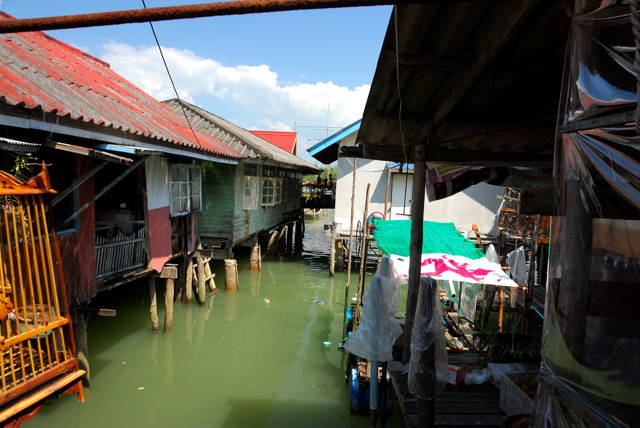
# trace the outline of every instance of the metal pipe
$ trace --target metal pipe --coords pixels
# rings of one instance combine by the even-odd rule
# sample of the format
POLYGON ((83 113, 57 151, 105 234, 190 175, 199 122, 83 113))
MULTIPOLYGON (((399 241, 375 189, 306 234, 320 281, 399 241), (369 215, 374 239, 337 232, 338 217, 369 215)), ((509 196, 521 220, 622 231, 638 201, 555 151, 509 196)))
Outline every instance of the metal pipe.
POLYGON ((249 14, 270 12, 368 6, 421 3, 415 0, 240 0, 234 1, 138 9, 118 11, 48 17, 19 19, 7 19, 0 21, 0 33, 10 33, 112 25, 202 17, 249 14))

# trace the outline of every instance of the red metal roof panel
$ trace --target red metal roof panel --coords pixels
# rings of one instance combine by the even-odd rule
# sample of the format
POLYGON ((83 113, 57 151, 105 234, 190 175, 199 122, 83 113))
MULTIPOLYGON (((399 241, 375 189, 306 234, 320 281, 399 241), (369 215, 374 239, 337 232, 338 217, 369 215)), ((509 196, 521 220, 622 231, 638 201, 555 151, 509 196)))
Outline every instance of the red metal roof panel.
MULTIPOLYGON (((58 116, 120 130, 126 133, 143 136, 171 144, 193 148, 226 158, 242 158, 240 153, 213 137, 196 131, 197 139, 185 119, 113 71, 105 62, 68 45, 41 32, 0 34, 0 100, 10 105, 21 105, 28 109, 41 109, 47 113, 53 113, 58 116)), ((0 12, 0 20, 13 19, 10 15, 0 12)))
POLYGON ((259 137, 273 144, 289 153, 296 154, 297 132, 272 131, 249 131, 259 137))

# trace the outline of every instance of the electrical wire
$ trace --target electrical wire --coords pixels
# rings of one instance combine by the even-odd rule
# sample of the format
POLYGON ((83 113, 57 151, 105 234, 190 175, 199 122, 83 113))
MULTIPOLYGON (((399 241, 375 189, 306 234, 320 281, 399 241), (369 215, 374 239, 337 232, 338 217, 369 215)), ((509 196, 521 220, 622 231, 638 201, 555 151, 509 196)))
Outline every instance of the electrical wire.
MULTIPOLYGON (((156 33, 153 24, 149 20, 149 24, 154 38, 162 59, 165 68, 177 99, 181 108, 186 121, 195 139, 197 146, 200 146, 200 142, 196 134, 188 117, 184 106, 176 88, 175 84, 169 69, 156 33)), ((145 0, 141 0, 143 5, 144 9, 148 9, 146 5, 145 0)))
POLYGON ((403 152, 405 163, 408 163, 408 160, 405 145, 405 137, 402 124, 402 100, 400 84, 400 72, 399 51, 398 28, 398 8, 397 4, 394 8, 394 27, 395 37, 396 71, 396 79, 398 94, 398 103, 399 101, 398 114, 399 126, 401 137, 401 144, 403 152))

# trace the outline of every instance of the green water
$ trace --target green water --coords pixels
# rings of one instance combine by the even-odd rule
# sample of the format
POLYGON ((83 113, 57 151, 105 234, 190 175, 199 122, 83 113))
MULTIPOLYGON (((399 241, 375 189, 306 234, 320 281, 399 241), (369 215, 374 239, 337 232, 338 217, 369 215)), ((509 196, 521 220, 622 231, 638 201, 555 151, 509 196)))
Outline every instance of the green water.
MULTIPOLYGON (((336 347, 341 337, 346 274, 337 273, 333 278, 328 275, 328 251, 331 234, 322 227, 330 219, 320 217, 307 223, 302 255, 263 260, 263 271, 248 272, 248 255, 238 256, 240 290, 235 293, 225 293, 223 281, 218 279, 219 293, 203 305, 178 303, 174 307, 174 328, 172 332, 151 332, 148 311, 149 301, 147 285, 135 282, 100 296, 92 305, 118 310, 115 318, 92 317, 89 322, 89 344, 91 371, 91 387, 86 389, 86 403, 78 404, 75 395, 66 394, 43 408, 35 418, 24 423, 23 427, 248 427, 370 427, 369 417, 351 415, 349 409, 349 389, 344 377, 346 360, 345 353, 336 347)), ((404 427, 402 419, 396 403, 387 427, 404 427)), ((219 262, 214 267, 218 278, 224 278, 223 265, 219 262)), ((350 281, 354 290, 357 279, 357 270, 350 281)), ((160 303, 161 324, 164 314, 160 303)))

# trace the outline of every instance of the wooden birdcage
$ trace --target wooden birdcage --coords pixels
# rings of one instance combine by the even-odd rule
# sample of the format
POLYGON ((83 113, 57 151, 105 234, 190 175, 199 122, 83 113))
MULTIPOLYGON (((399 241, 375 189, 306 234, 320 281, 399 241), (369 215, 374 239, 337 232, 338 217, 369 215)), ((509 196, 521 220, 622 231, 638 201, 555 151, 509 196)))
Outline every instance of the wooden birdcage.
POLYGON ((60 255, 55 234, 49 226, 42 195, 46 193, 55 193, 50 187, 46 168, 43 163, 43 171, 28 182, 23 182, 0 170, 0 203, 2 210, 0 217, 0 344, 2 363, 0 367, 0 424, 18 425, 21 420, 29 419, 36 413, 40 403, 48 396, 62 392, 73 391, 77 393, 79 401, 85 401, 80 377, 85 373, 78 368, 64 283, 62 275, 60 255))

